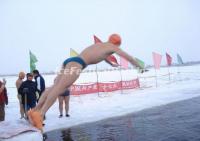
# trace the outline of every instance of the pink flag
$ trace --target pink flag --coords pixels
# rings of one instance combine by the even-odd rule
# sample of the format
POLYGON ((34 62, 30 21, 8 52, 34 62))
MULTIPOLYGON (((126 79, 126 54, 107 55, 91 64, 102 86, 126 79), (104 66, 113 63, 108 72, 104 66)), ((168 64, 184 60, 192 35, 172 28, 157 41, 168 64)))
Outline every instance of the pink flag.
POLYGON ((171 66, 172 62, 172 57, 167 53, 166 52, 167 65, 170 66, 171 66))
POLYGON ((160 69, 161 59, 162 61, 162 55, 161 55, 157 53, 153 52, 152 55, 153 53, 153 57, 154 65, 155 69, 160 69))
MULTIPOLYGON (((119 66, 119 65, 115 56, 113 55, 111 55, 107 57, 105 61, 112 66, 115 67, 119 66)), ((97 43, 101 43, 102 42, 98 37, 94 35, 94 37, 93 35, 94 39, 95 45, 97 43)))
POLYGON ((124 57, 120 56, 120 66, 123 66, 121 67, 127 69, 128 67, 128 62, 124 57))

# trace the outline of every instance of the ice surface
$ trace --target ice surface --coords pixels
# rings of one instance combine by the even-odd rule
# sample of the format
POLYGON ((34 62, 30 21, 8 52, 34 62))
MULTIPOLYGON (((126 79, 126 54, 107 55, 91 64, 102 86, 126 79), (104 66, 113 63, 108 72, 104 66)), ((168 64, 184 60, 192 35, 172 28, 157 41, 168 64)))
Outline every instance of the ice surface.
MULTIPOLYGON (((130 80, 138 77, 140 81, 141 88, 133 90, 125 90, 106 93, 94 94, 78 96, 71 96, 70 103, 70 118, 62 117, 64 118, 58 118, 59 112, 58 105, 57 101, 50 109, 46 115, 47 119, 45 121, 45 132, 62 128, 66 128, 74 125, 101 120, 106 118, 123 115, 141 110, 174 102, 192 98, 200 95, 200 68, 199 64, 194 66, 177 67, 163 68, 157 70, 155 76, 155 70, 151 69, 143 74, 138 74, 136 70, 122 70, 122 78, 119 71, 110 71, 98 72, 99 82, 117 81, 124 80, 130 80), (157 88, 156 85, 156 77, 157 79, 157 88), (170 77, 168 76, 170 71, 170 77)), ((9 98, 9 104, 6 108, 6 121, 14 122, 18 120, 20 116, 19 111, 19 104, 17 98, 17 94, 15 86, 15 82, 18 77, 6 77, 7 81, 8 94, 9 98)), ((86 72, 81 74, 80 78, 75 83, 83 83, 96 82, 97 78, 95 72, 86 72)), ((26 140, 30 140, 35 138, 39 141, 39 137, 38 133, 26 133, 9 140, 15 141, 19 140, 21 141, 26 140)), ((47 86, 52 86, 55 75, 46 75, 44 77, 46 81, 47 86)))

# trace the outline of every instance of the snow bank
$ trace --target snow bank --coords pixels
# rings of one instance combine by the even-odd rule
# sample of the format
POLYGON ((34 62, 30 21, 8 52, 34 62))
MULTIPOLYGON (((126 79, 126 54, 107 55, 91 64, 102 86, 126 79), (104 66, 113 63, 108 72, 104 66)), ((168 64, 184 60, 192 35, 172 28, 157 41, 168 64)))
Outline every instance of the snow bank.
POLYGON ((42 137, 41 133, 37 132, 26 132, 28 133, 23 133, 12 138, 8 139, 4 139, 3 141, 43 141, 43 137, 42 137))
MULTIPOLYGON (((122 80, 130 80, 134 78, 139 77, 141 84, 141 88, 136 90, 128 90, 118 91, 110 93, 104 93, 88 95, 76 96, 71 96, 70 105, 70 110, 69 114, 72 116, 68 117, 58 118, 59 112, 58 105, 57 101, 50 109, 46 115, 47 119, 45 121, 46 125, 44 129, 45 132, 62 128, 66 128, 72 126, 84 123, 96 121, 107 118, 126 114, 157 106, 191 98, 195 97, 200 96, 200 66, 189 66, 187 67, 174 67, 170 68, 168 73, 168 68, 163 68, 157 71, 156 77, 155 76, 155 72, 152 68, 150 71, 143 74, 137 74, 135 70, 128 70, 122 71, 122 80), (156 87, 156 78, 157 76, 157 81, 158 87, 156 87), (168 74, 170 71, 170 81, 168 74)), ((9 98, 10 102, 6 109, 6 120, 11 120, 15 121, 20 117, 19 113, 18 102, 16 96, 16 88, 13 86, 17 78, 15 77, 7 77, 8 85, 9 98)), ((99 82, 113 81, 117 81, 121 80, 120 72, 116 71, 109 71, 105 72, 99 72, 99 82)), ((37 133, 26 133, 11 139, 13 141, 22 140, 24 139, 29 140, 34 139, 38 141, 41 139, 41 135, 37 133)), ((76 83, 89 82, 96 82, 96 77, 95 73, 83 73, 76 83)), ((49 75, 44 77, 48 86, 51 85, 55 76, 49 75)))

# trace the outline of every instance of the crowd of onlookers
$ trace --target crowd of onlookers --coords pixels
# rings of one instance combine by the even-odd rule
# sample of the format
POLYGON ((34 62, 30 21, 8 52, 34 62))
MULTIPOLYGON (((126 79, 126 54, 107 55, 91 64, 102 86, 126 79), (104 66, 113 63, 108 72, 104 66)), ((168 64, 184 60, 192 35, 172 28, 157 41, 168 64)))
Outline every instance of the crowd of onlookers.
MULTIPOLYGON (((46 89, 45 85, 45 81, 43 77, 39 72, 38 70, 35 70, 31 73, 29 73, 25 74, 24 72, 20 72, 16 81, 17 95, 17 96, 19 103, 20 118, 23 119, 23 118, 27 119, 27 115, 26 114, 29 109, 33 109, 37 104, 42 94, 45 90, 46 89), (26 80, 24 82, 24 80, 26 76, 26 80)), ((6 85, 6 81, 4 78, 2 82, 0 79, 0 121, 4 121, 5 119, 5 105, 8 105, 8 99, 6 85)), ((65 110, 66 115, 64 116, 69 117, 68 110, 69 112, 69 98, 70 92, 71 91, 67 90, 65 92, 58 97, 59 105, 59 111, 60 113, 59 118, 63 117, 63 106, 65 110)))

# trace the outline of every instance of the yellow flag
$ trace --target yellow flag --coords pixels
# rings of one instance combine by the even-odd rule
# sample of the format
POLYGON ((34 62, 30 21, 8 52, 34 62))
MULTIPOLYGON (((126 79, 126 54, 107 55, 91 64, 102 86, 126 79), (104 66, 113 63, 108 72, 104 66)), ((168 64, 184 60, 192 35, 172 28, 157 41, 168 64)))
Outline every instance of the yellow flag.
POLYGON ((73 57, 78 56, 78 53, 74 50, 71 48, 70 49, 70 57, 73 57))

